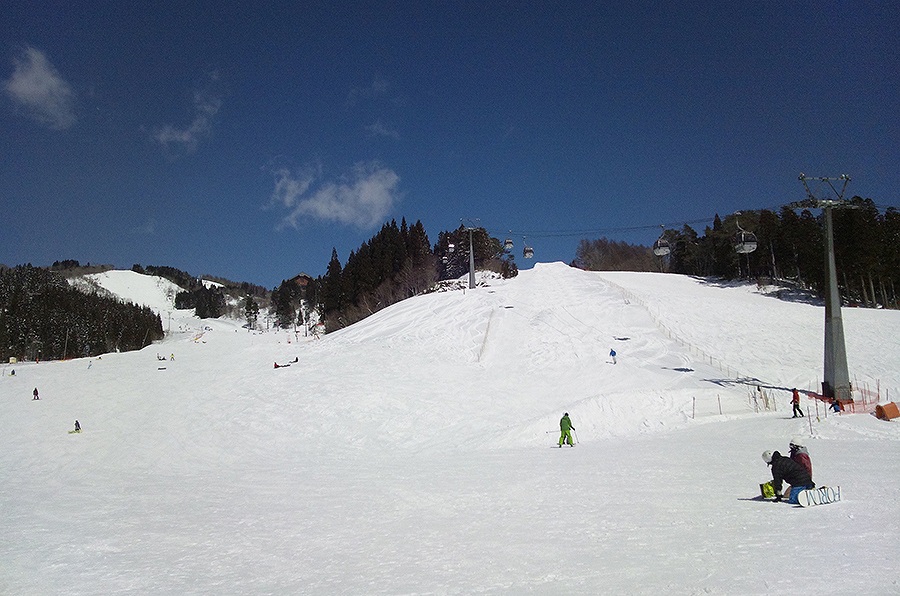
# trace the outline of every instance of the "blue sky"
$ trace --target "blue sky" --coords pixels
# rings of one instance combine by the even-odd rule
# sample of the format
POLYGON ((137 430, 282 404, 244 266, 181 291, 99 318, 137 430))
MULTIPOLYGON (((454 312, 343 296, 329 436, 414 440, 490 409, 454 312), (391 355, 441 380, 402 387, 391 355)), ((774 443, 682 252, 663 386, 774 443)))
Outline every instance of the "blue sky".
POLYGON ((776 208, 805 196, 797 175, 853 177, 847 192, 897 207, 900 164, 900 4, 890 2, 306 2, 28 2, 5 0, 0 21, 0 263, 46 265, 63 258, 95 263, 163 265, 272 287, 299 272, 323 274, 334 246, 342 261, 390 219, 422 220, 433 243, 440 231, 458 228, 461 218, 475 218, 498 238, 514 237, 520 268, 522 238, 535 249, 535 261, 572 261, 579 239, 602 237, 650 245, 664 224, 707 220, 742 209, 776 208))

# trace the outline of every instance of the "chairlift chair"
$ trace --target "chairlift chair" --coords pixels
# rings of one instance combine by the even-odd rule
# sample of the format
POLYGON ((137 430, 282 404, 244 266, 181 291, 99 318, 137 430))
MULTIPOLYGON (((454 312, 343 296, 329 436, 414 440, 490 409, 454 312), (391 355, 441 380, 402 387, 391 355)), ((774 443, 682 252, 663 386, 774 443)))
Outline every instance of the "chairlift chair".
POLYGON ((656 241, 653 246, 652 250, 655 255, 661 257, 668 255, 671 252, 670 245, 667 239, 664 238, 665 232, 665 227, 661 224, 662 232, 660 236, 656 241))
POLYGON ((668 255, 671 251, 670 246, 668 240, 664 239, 661 237, 655 242, 652 250, 655 255, 660 257, 668 255))
MULTIPOLYGON (((738 232, 735 236, 733 245, 736 252, 740 254, 748 254, 754 252, 757 248, 758 243, 755 234, 752 233, 745 230, 741 227, 738 218, 735 221, 738 232)), ((736 212, 735 215, 740 216, 741 212, 736 212)))
POLYGON ((523 237, 523 258, 528 259, 533 258, 534 254, 533 247, 528 246, 525 235, 523 237))
POLYGON ((757 249, 758 243, 755 234, 741 230, 735 237, 734 242, 734 248, 737 253, 742 254, 748 254, 753 252, 757 249))
POLYGON ((504 250, 508 251, 513 249, 514 245, 513 240, 510 238, 506 238, 504 244, 504 250))

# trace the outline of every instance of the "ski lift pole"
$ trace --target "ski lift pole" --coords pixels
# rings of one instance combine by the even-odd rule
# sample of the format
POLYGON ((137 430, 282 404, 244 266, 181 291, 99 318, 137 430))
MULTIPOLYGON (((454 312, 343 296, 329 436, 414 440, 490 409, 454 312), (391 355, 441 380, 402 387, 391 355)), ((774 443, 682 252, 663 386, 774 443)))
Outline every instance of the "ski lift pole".
POLYGON ((474 290, 475 286, 474 258, 473 243, 473 228, 469 228, 469 288, 474 290))
POLYGON ((472 220, 467 223, 463 222, 464 227, 469 233, 469 282, 468 286, 470 290, 475 288, 475 264, 473 246, 473 233, 476 228, 475 222, 479 220, 472 220))

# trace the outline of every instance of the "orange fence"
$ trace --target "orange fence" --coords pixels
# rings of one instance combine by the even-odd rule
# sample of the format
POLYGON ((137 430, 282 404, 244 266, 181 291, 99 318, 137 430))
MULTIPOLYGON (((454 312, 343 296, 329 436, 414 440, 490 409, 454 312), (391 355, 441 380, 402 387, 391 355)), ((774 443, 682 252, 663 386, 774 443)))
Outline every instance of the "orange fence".
MULTIPOLYGON (((877 405, 882 401, 880 382, 876 382, 875 389, 871 390, 867 384, 858 385, 851 390, 859 397, 849 400, 839 401, 842 412, 855 413, 875 413, 877 405)), ((825 402, 829 407, 833 401, 833 398, 827 397, 811 391, 807 393, 808 397, 825 402)))

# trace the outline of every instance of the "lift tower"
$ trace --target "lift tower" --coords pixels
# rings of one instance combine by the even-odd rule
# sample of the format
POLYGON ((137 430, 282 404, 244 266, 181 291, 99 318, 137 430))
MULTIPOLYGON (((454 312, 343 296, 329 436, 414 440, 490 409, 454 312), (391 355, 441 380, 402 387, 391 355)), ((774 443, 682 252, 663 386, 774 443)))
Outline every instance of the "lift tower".
POLYGON ((795 208, 819 208, 823 210, 825 226, 825 241, 826 277, 827 287, 825 303, 824 356, 824 370, 822 386, 822 394, 827 397, 836 398, 840 401, 850 401, 852 398, 841 313, 841 302, 838 288, 834 250, 832 209, 850 207, 849 202, 842 199, 850 177, 844 174, 836 178, 819 177, 809 177, 801 173, 799 177, 807 193, 807 199, 790 205, 795 208), (836 196, 836 200, 816 197, 810 187, 809 181, 820 182, 823 189, 826 184, 836 196), (835 182, 840 186, 840 190, 836 187, 835 182))

